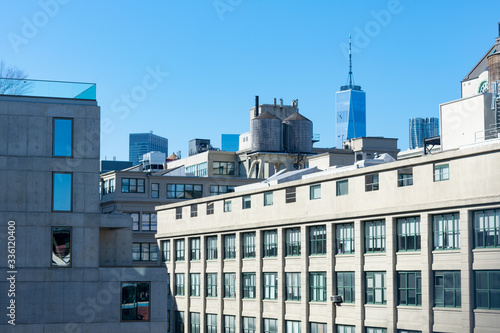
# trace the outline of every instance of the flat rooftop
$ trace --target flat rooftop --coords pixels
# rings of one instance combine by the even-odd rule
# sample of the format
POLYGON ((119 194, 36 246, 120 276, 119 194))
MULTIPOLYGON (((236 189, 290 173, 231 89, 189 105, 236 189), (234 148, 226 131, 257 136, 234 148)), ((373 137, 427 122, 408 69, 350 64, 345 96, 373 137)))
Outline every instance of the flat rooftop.
POLYGON ((91 83, 73 82, 55 81, 22 79, 0 78, 0 95, 15 96, 40 97, 59 98, 82 100, 96 100, 96 83, 91 83))

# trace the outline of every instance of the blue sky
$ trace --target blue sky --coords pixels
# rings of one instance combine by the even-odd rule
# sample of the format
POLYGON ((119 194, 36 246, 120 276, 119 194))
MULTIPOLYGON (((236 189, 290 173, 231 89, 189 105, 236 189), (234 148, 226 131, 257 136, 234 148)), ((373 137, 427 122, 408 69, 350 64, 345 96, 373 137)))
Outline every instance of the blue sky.
POLYGON ((500 4, 499 0, 467 1, 378 0, 354 1, 323 0, 313 1, 230 0, 182 1, 97 1, 41 0, 4 3, 0 15, 0 59, 25 70, 34 79, 87 82, 97 82, 97 96, 102 118, 101 158, 128 160, 128 133, 152 131, 169 139, 169 152, 181 151, 186 157, 190 138, 209 138, 219 148, 221 133, 242 133, 249 130, 249 109, 254 105, 254 96, 259 94, 261 103, 272 103, 274 97, 284 99, 286 105, 299 98, 300 112, 314 122, 314 133, 320 134, 319 147, 332 147, 335 143, 334 109, 335 93, 347 80, 348 65, 345 50, 350 32, 353 38, 353 62, 354 80, 367 93, 367 135, 399 138, 398 145, 401 150, 408 149, 408 118, 438 116, 440 104, 460 97, 460 81, 491 46, 498 35, 500 4))

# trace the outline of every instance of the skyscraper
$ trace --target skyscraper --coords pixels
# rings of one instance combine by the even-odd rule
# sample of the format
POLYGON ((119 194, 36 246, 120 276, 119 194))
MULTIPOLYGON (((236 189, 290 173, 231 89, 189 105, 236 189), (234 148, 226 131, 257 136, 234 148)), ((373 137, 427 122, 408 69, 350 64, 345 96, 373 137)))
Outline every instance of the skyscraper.
POLYGON ((427 138, 434 137, 439 135, 439 119, 434 117, 428 118, 418 118, 410 118, 409 123, 409 141, 410 149, 414 149, 418 147, 424 147, 424 139, 427 138))
POLYGON ((351 39, 349 36, 349 68, 348 81, 347 85, 341 86, 340 91, 336 92, 336 123, 337 147, 342 149, 342 143, 344 140, 366 136, 366 96, 365 92, 361 90, 361 86, 354 85, 352 70, 351 47, 351 39))
POLYGON ((151 133, 131 133, 129 136, 129 161, 134 162, 134 164, 138 164, 143 154, 153 151, 157 151, 162 152, 168 155, 168 139, 155 135, 151 133))

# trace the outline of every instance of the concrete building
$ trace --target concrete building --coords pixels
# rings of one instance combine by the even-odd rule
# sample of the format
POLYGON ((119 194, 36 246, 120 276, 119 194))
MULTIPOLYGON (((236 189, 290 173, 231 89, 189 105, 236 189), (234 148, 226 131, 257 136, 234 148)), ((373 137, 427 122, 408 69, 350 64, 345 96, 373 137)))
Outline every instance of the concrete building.
POLYGON ((142 156, 147 153, 153 151, 157 151, 162 152, 168 155, 168 139, 154 134, 152 133, 133 133, 129 134, 129 160, 135 164, 139 164, 142 156))
POLYGON ((132 224, 133 235, 130 241, 130 253, 134 266, 159 266, 161 263, 155 234, 157 230, 157 221, 156 206, 177 202, 184 202, 193 199, 234 192, 234 187, 254 183, 259 180, 232 177, 216 176, 211 175, 207 178, 205 169, 204 176, 195 176, 195 174, 186 173, 184 166, 177 167, 155 172, 144 169, 139 165, 132 168, 101 174, 101 213, 111 216, 119 216, 126 221, 132 224))
POLYGON ((167 331, 168 277, 164 268, 133 268, 131 255, 132 223, 117 216, 100 214, 98 196, 99 166, 100 110, 96 100, 94 84, 70 83, 22 80, 30 82, 32 89, 19 96, 0 95, 0 182, 5 185, 0 192, 0 225, 2 229, 0 256, 6 259, 0 264, 5 276, 0 282, 0 306, 4 312, 0 327, 0 332, 134 332, 141 331, 152 332, 167 331), (44 96, 42 88, 47 88, 52 94, 44 96), (66 95, 60 93, 69 91, 74 94, 66 95))
MULTIPOLYGON (((487 130, 490 124, 498 124, 498 93, 475 94, 440 106, 441 139, 439 149, 435 148, 426 154, 405 153, 405 159, 397 161, 387 153, 367 148, 373 155, 357 161, 354 151, 365 143, 353 140, 343 153, 329 152, 309 158, 309 168, 287 172, 281 171, 261 182, 236 188, 234 193, 156 207, 159 216, 157 237, 163 261, 168 269, 173 296, 171 323, 177 331, 188 330, 262 332, 413 333, 448 332, 497 332, 500 322, 500 199, 499 191, 500 138, 492 133, 478 138, 474 133, 487 130)), ((488 57, 490 70, 496 66, 496 52, 488 57)), ((490 83, 500 80, 490 74, 490 83)), ((390 143, 388 151, 395 150, 390 143)))
POLYGON ((424 146, 424 139, 429 138, 435 137, 439 136, 439 119, 434 117, 424 118, 416 117, 418 118, 410 118, 409 123, 409 149, 413 149, 424 146))

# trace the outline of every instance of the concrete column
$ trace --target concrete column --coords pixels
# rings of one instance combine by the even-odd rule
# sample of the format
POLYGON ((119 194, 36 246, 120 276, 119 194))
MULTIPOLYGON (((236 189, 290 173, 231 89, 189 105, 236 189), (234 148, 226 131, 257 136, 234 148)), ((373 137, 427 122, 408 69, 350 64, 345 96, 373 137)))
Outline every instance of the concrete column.
POLYGON ((427 333, 432 332, 433 312, 433 308, 434 298, 433 294, 434 290, 433 286, 432 257, 432 246, 433 242, 432 225, 432 215, 426 214, 421 214, 420 218, 421 246, 421 265, 422 269, 421 273, 422 283, 422 313, 424 324, 422 328, 422 333, 427 333))
POLYGON ((223 266, 224 242, 223 235, 219 233, 217 236, 217 263, 218 263, 217 267, 217 271, 218 287, 217 285, 218 304, 219 306, 217 310, 217 324, 218 330, 223 330, 223 326, 224 322, 223 318, 224 296, 224 281, 223 266))
POLYGON ((262 269, 263 264, 262 257, 263 257, 262 252, 262 237, 263 231, 259 229, 255 231, 256 257, 255 256, 256 264, 256 291, 257 313, 255 314, 256 322, 256 332, 263 332, 262 323, 262 312, 263 308, 262 304, 263 296, 263 285, 264 285, 262 269))
POLYGON ((236 262, 235 276, 236 276, 235 286, 236 296, 236 313, 235 324, 236 328, 242 327, 243 322, 241 317, 242 305, 242 297, 243 299, 242 290, 242 243, 241 241, 242 233, 236 232, 235 236, 236 262))
POLYGON ((285 324, 284 320, 285 312, 285 274, 284 270, 285 262, 285 253, 284 249, 285 243, 285 228, 278 228, 277 231, 278 251, 277 252, 278 264, 278 268, 277 266, 279 288, 278 293, 278 309, 279 307, 277 322, 278 331, 283 332, 285 331, 285 324))
POLYGON ((206 242, 205 244, 206 237, 200 237, 200 263, 201 267, 200 278, 200 297, 202 301, 201 303, 200 320, 200 329, 203 333, 204 330, 206 318, 206 261, 206 242))
POLYGON ((390 333, 396 332, 397 318, 397 279, 395 253, 397 249, 397 243, 396 239, 397 235, 395 223, 397 222, 390 216, 386 216, 385 221, 386 249, 386 263, 387 271, 386 269, 387 313, 387 332, 390 333))
POLYGON ((300 228, 301 250, 301 254, 300 258, 301 264, 301 287, 302 299, 301 301, 303 305, 301 308, 301 332, 308 332, 309 310, 309 269, 308 244, 307 226, 302 225, 300 228))
POLYGON ((354 220, 355 254, 355 305, 356 303, 355 312, 355 324, 357 333, 364 333, 364 308, 365 300, 364 289, 365 285, 364 266, 364 258, 363 254, 364 250, 364 237, 363 223, 359 220, 354 220))
POLYGON ((333 329, 334 325, 335 313, 335 305, 328 299, 332 295, 336 295, 336 284, 334 267, 335 249, 335 240, 334 225, 331 223, 326 223, 326 243, 327 249, 326 253, 327 261, 327 268, 329 267, 331 269, 327 269, 327 312, 326 321, 327 327, 331 327, 333 329))
POLYGON ((460 209, 460 231, 461 229, 460 237, 461 259, 461 293, 462 325, 462 331, 472 333, 474 329, 474 292, 472 262, 473 236, 473 216, 470 216, 467 209, 460 209))

